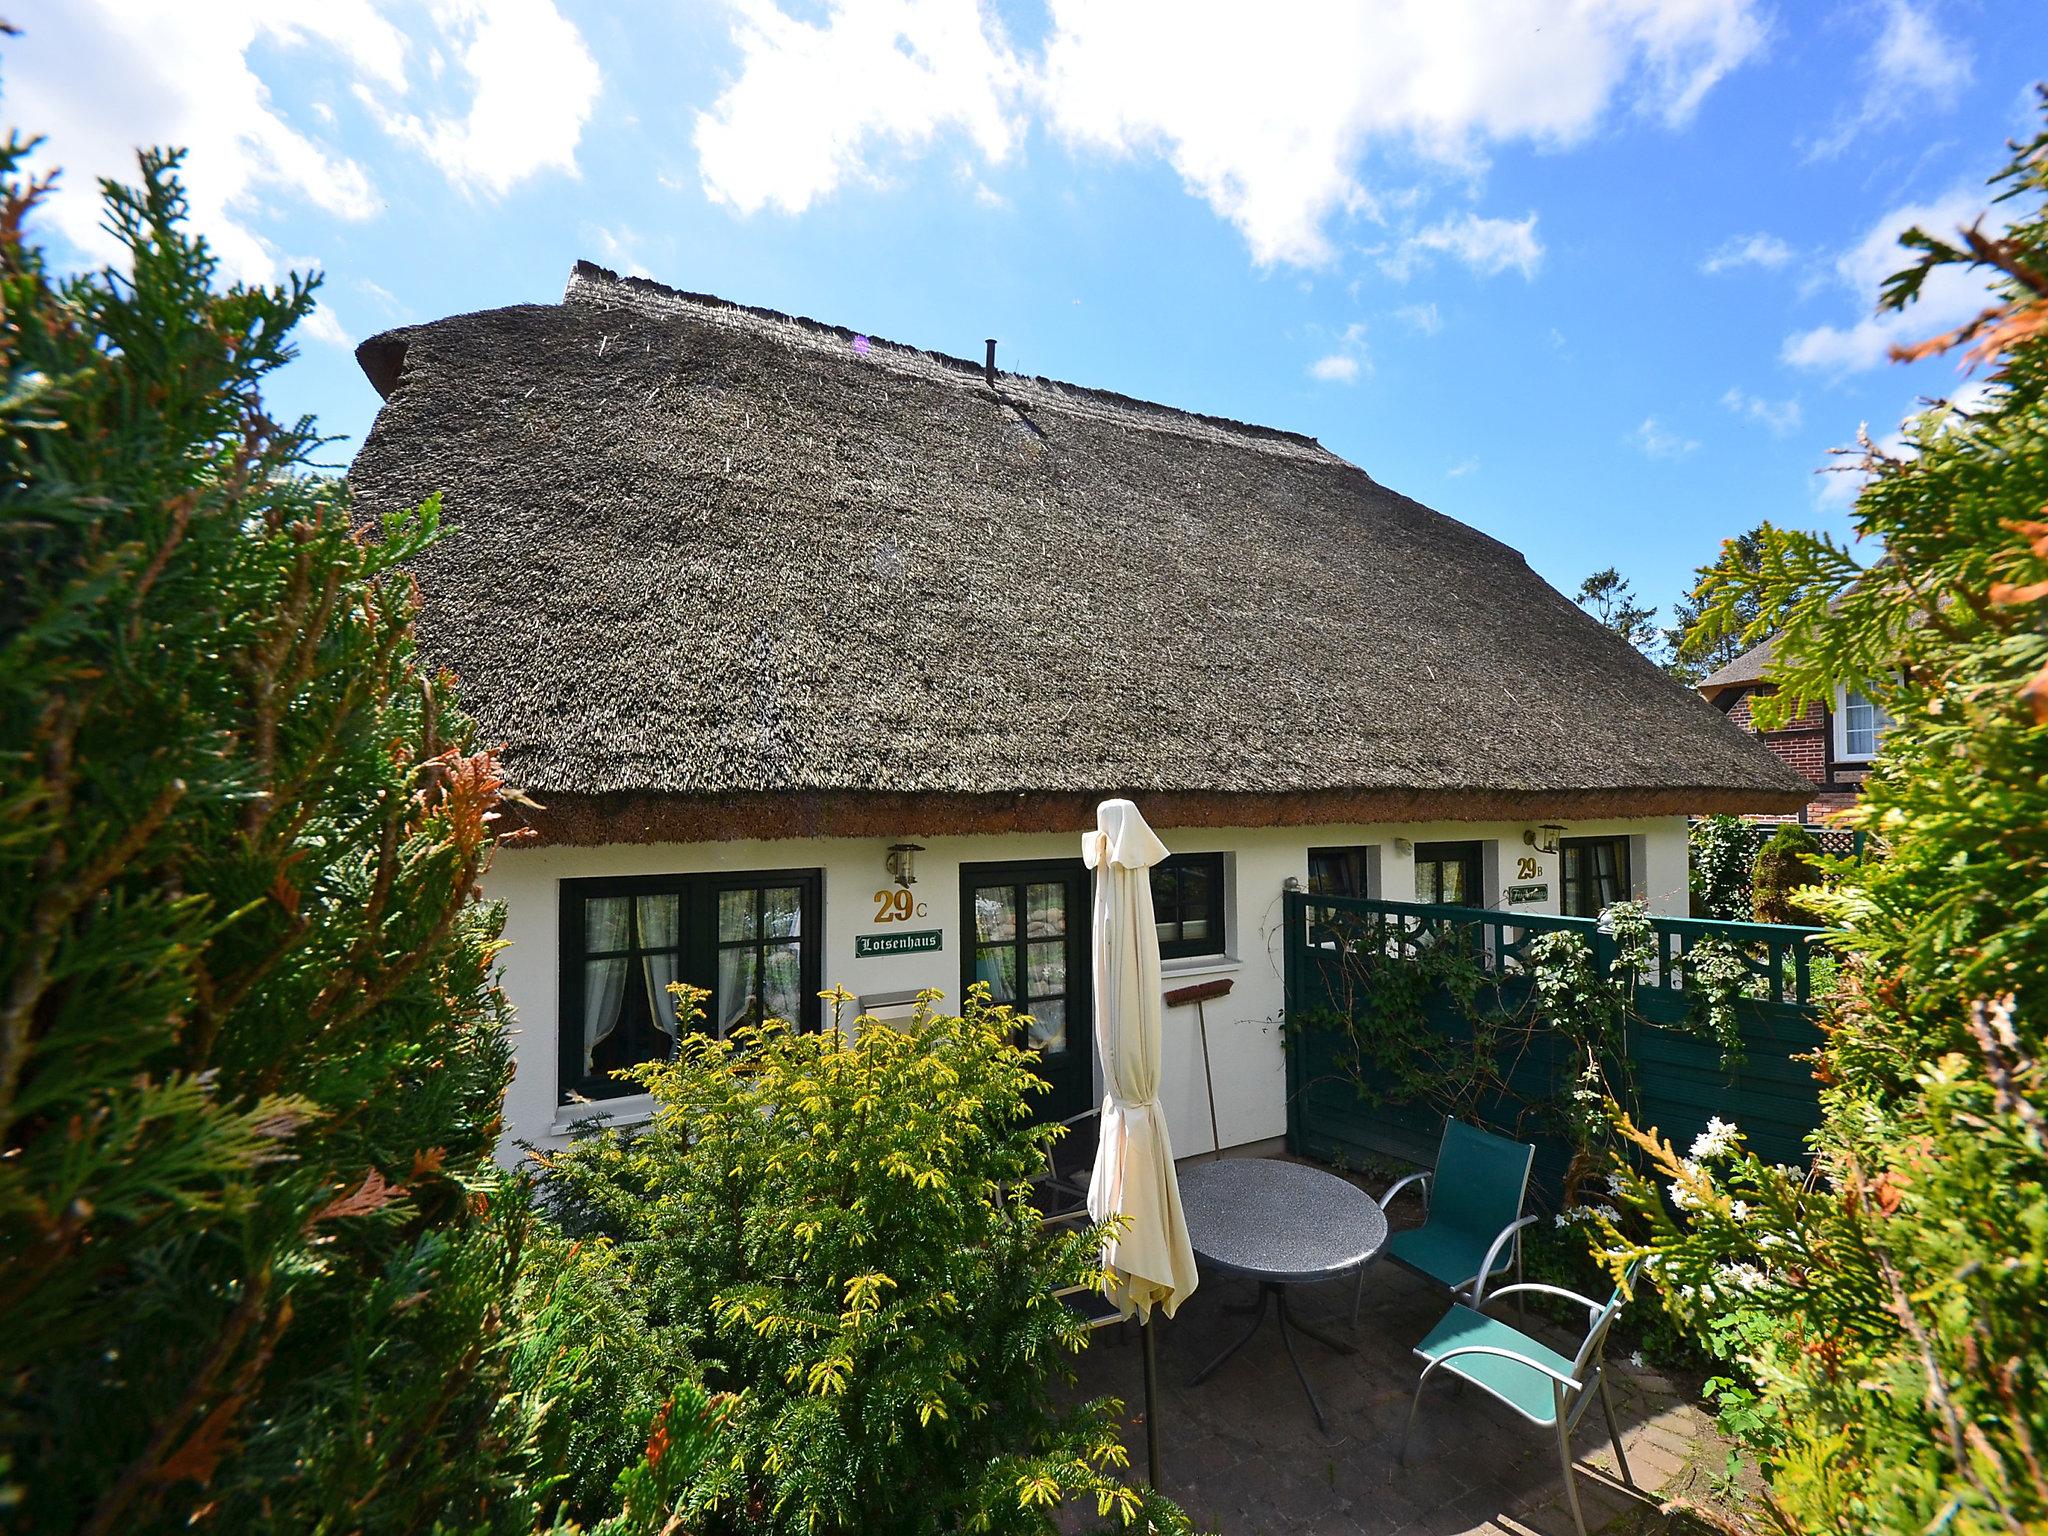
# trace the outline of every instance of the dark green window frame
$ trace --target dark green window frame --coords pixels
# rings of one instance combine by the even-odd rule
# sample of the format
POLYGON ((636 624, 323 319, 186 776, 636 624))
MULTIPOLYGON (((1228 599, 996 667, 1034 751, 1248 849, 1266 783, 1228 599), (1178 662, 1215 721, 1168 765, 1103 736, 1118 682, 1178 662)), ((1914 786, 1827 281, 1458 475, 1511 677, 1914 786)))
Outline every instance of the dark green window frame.
POLYGON ((1485 903, 1483 849, 1480 841, 1416 843, 1413 855, 1416 868, 1416 900, 1426 904, 1455 905, 1468 908, 1483 908, 1485 903), (1459 866, 1464 899, 1456 902, 1443 902, 1440 890, 1424 891, 1423 866, 1439 867, 1433 883, 1441 885, 1442 866, 1459 866))
POLYGON ((1218 853, 1174 854, 1151 870, 1153 903, 1162 959, 1202 957, 1228 953, 1225 920, 1225 855, 1218 853))
POLYGON ((1340 847, 1313 847, 1308 850, 1308 894, 1355 898, 1367 898, 1377 894, 1371 887, 1373 847, 1361 845, 1340 847))
POLYGON ((1560 845, 1561 912, 1567 916, 1597 918, 1608 905, 1631 899, 1633 891, 1630 840, 1627 836, 1565 838, 1560 845))
MULTIPOLYGON (((612 1032, 623 1032, 621 1066, 660 1057, 662 1029, 654 1012, 668 1000, 654 997, 656 976, 667 976, 712 993, 715 1011, 722 963, 754 979, 757 998, 769 951, 796 947, 797 993, 793 1023, 806 1030, 818 1029, 821 1019, 822 876, 815 868, 568 880, 560 883, 557 1100, 618 1098, 639 1092, 635 1085, 592 1069, 585 1039, 589 964, 594 960, 625 960, 612 1032), (795 890, 796 932, 785 939, 765 930, 763 892, 795 890), (590 902, 624 897, 621 931, 592 947, 590 902), (752 933, 739 939, 720 936, 720 913, 737 916, 740 898, 752 894, 752 933), (664 914, 639 898, 674 897, 674 933, 652 933, 664 914)), ((716 1031, 720 1022, 715 1016, 698 1025, 716 1031)))

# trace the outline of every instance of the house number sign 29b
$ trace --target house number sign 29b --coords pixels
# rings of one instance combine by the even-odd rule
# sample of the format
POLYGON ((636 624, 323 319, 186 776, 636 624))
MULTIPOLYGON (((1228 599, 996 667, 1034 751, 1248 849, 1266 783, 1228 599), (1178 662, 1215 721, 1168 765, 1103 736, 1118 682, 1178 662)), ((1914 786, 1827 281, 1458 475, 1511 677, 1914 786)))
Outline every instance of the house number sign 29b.
POLYGON ((876 906, 873 922, 877 924, 899 923, 928 916, 928 904, 914 900, 913 894, 908 888, 894 887, 877 890, 873 893, 876 906))

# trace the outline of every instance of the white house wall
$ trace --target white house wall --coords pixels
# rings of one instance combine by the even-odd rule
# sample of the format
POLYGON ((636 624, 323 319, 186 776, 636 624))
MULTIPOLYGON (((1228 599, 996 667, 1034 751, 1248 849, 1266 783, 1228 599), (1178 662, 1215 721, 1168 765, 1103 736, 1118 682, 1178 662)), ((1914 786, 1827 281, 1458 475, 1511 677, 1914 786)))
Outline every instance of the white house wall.
MULTIPOLYGON (((1079 857, 1079 838, 1074 833, 924 838, 916 864, 916 916, 904 928, 941 930, 944 947, 936 952, 855 959, 855 937, 892 931, 875 923, 875 892, 891 884, 882 864, 890 839, 817 839, 503 850, 486 879, 486 894, 506 907, 504 987, 516 1010, 516 1075, 506 1103, 507 1133, 500 1157, 516 1161, 518 1141, 556 1145, 591 1106, 557 1106, 557 1016, 560 881, 587 878, 798 868, 822 870, 824 926, 821 980, 863 997, 932 985, 957 1001, 961 970, 960 865, 1028 859, 1079 857)), ((1166 988, 1229 977, 1231 995, 1206 1007, 1220 1141, 1226 1148, 1280 1137, 1285 1131, 1280 900, 1288 877, 1306 883, 1310 847, 1376 846, 1377 896, 1400 901, 1414 899, 1413 843, 1480 840, 1486 846, 1487 904, 1500 905, 1503 883, 1519 883, 1517 860, 1533 857, 1548 898, 1517 910, 1555 913, 1560 900, 1558 857, 1537 854, 1523 842, 1524 822, 1258 828, 1158 829, 1175 853, 1225 852, 1227 954, 1219 959, 1167 962, 1166 988)), ((1567 836, 1630 836, 1636 893, 1657 913, 1683 914, 1688 908, 1686 821, 1676 817, 1572 823, 1567 836)), ((1213 1145, 1194 1010, 1168 1009, 1162 1096, 1178 1156, 1207 1151, 1213 1145)), ((624 1119, 645 1112, 645 1099, 611 1100, 603 1107, 624 1119)))

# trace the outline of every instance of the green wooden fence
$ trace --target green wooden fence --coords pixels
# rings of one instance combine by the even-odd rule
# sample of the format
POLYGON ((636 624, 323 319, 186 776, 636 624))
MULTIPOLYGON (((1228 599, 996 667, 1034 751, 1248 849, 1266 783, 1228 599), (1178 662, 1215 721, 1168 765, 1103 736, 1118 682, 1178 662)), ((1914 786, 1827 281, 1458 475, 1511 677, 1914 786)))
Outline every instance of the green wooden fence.
MULTIPOLYGON (((1777 1162, 1804 1163, 1804 1139, 1820 1122, 1811 1064, 1797 1059, 1820 1044, 1812 1003, 1813 960, 1825 930, 1777 925, 1655 917, 1656 959, 1639 981, 1625 1039, 1639 1097, 1640 1119, 1684 1147, 1715 1115, 1738 1124, 1758 1154, 1777 1162), (1736 1007, 1747 1054, 1731 1071, 1717 1043, 1684 1029, 1692 1004, 1682 987, 1682 956, 1709 936, 1738 945, 1752 973, 1752 985, 1736 1007)), ((1289 1024, 1299 1026, 1325 1012, 1356 1016, 1371 1006, 1345 957, 1362 953, 1409 955, 1434 944, 1461 943, 1497 984, 1482 995, 1508 1013, 1520 1013, 1529 998, 1526 946, 1539 933, 1569 929, 1583 934, 1603 970, 1615 960, 1616 942, 1593 919, 1292 893, 1285 896, 1285 992, 1289 1024)), ((1295 1152, 1332 1161, 1379 1153, 1425 1164, 1434 1158, 1442 1119, 1425 1106, 1371 1100, 1395 1086, 1366 1065, 1363 1082, 1335 1029, 1290 1027, 1287 1032, 1288 1143, 1295 1152)), ((1481 1122, 1538 1145, 1536 1184, 1547 1203, 1556 1204, 1571 1150, 1530 1111, 1562 1091, 1570 1068, 1567 1042, 1555 1031, 1539 1029, 1517 1042, 1514 1057, 1498 1064, 1506 1089, 1476 1107, 1481 1122)), ((1424 1017, 1455 1040, 1470 1041, 1473 1025, 1448 997, 1428 1000, 1424 1017)))

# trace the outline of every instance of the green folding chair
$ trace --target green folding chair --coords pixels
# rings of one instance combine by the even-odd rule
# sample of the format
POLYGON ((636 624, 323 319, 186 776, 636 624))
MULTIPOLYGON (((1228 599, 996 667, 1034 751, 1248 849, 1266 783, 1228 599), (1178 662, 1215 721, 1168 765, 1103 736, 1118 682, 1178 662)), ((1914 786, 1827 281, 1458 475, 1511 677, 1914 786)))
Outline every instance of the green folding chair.
POLYGON ((1401 1442, 1400 1459, 1404 1464, 1424 1385, 1439 1369, 1488 1393, 1527 1421, 1554 1432, 1570 1510, 1580 1536, 1587 1534, 1575 1484, 1569 1437, 1597 1393, 1624 1483, 1634 1488, 1603 1368, 1606 1336, 1623 1303, 1620 1287, 1604 1304, 1562 1288, 1538 1283, 1520 1283, 1502 1288, 1470 1305, 1455 1304, 1414 1352, 1425 1363, 1401 1442), (1514 1293, 1547 1293, 1587 1307, 1590 1327, 1575 1357, 1567 1358, 1510 1325, 1484 1315, 1479 1307, 1514 1293))
MULTIPOLYGON (((1535 1149, 1447 1117, 1435 1169, 1398 1179, 1378 1201, 1384 1210, 1407 1187, 1417 1185, 1424 1201, 1425 1220, 1422 1226, 1393 1233, 1384 1251, 1394 1262, 1476 1303, 1481 1281, 1505 1275, 1511 1266, 1518 1281, 1522 1277, 1521 1231, 1538 1218, 1521 1214, 1535 1149)), ((1361 1271, 1354 1297, 1353 1325, 1358 1321, 1366 1271, 1361 1271)))

